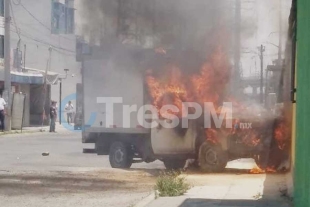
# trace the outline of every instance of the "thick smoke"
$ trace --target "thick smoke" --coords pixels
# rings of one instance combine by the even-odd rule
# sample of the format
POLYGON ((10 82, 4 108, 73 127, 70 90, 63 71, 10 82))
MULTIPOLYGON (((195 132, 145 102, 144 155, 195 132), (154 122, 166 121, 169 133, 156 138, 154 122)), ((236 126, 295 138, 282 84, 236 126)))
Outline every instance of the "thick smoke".
MULTIPOLYGON (((279 155, 285 158, 290 146, 289 133, 282 129, 288 126, 286 120, 277 118, 275 112, 266 108, 263 103, 258 103, 260 94, 253 93, 251 98, 245 95, 232 97, 228 88, 231 75, 233 53, 238 56, 240 47, 247 46, 254 49, 253 55, 257 58, 257 46, 263 43, 266 38, 259 38, 259 44, 255 41, 251 41, 257 31, 262 36, 269 36, 269 28, 278 30, 279 24, 274 15, 270 18, 269 2, 273 2, 275 10, 276 6, 275 0, 257 4, 263 8, 254 8, 254 10, 263 10, 264 12, 256 23, 249 17, 245 20, 244 16, 239 20, 240 28, 236 25, 234 1, 218 0, 92 0, 91 2, 84 0, 82 5, 84 18, 83 33, 92 43, 116 42, 130 44, 151 50, 143 50, 143 55, 152 50, 151 57, 142 56, 143 61, 148 62, 144 68, 146 73, 149 92, 155 106, 160 106, 170 102, 179 107, 185 101, 192 101, 200 103, 212 102, 221 110, 221 105, 225 100, 234 103, 234 118, 237 124, 240 118, 245 123, 252 122, 262 126, 266 133, 259 127, 254 130, 245 130, 239 129, 239 133, 229 132, 239 139, 243 140, 249 138, 250 142, 255 147, 259 142, 264 145, 266 152, 271 151, 271 160, 276 160, 278 164, 270 164, 275 169, 279 163, 275 158, 279 155), (241 44, 234 34, 241 32, 241 44), (251 42, 246 46, 246 39, 251 42)), ((235 69, 240 70, 238 61, 235 60, 235 69)), ((266 104, 268 95, 265 91, 264 97, 266 104)), ((241 88, 237 83, 233 90, 241 88)), ((242 13, 247 8, 241 7, 242 13)), ((241 78, 238 78, 237 82, 241 82, 241 78)), ((117 57, 118 61, 123 59, 117 57)), ((210 135, 208 130, 206 136, 210 135)), ((273 110, 277 109, 275 105, 273 110)))
POLYGON ((90 3, 84 0, 83 5, 84 23, 83 27, 84 35, 89 37, 93 41, 98 42, 102 39, 110 36, 111 38, 118 37, 121 41, 134 42, 144 46, 159 47, 178 49, 194 49, 200 51, 209 44, 208 38, 213 36, 215 30, 222 26, 231 24, 228 20, 232 11, 227 4, 220 0, 216 1, 212 0, 193 0, 195 1, 182 0, 94 0, 90 3))

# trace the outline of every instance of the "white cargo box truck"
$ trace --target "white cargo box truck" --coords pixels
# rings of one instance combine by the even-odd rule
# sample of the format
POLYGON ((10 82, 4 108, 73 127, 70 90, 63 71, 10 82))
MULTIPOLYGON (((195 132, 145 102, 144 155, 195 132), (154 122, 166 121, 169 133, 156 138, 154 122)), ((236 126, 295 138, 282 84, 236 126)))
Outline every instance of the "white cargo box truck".
MULTIPOLYGON (((83 89, 83 122, 82 143, 95 143, 95 148, 98 155, 109 155, 110 164, 114 168, 129 168, 135 162, 152 162, 158 159, 164 162, 165 166, 170 169, 183 168, 187 159, 196 159, 199 153, 204 153, 209 149, 207 145, 204 150, 200 149, 204 141, 199 141, 196 129, 194 123, 190 123, 188 129, 182 130, 182 133, 178 133, 178 130, 165 128, 160 126, 153 128, 144 128, 142 123, 138 121, 139 113, 134 110, 129 114, 124 112, 124 107, 131 106, 136 106, 137 111, 146 104, 151 104, 151 100, 148 100, 148 89, 145 83, 145 71, 140 65, 131 49, 118 49, 114 48, 111 53, 107 54, 103 52, 95 52, 95 55, 84 58, 83 65, 82 79, 83 89), (113 111, 110 106, 112 102, 119 102, 113 104, 113 111)), ((219 162, 216 158, 217 148, 210 153, 214 167, 208 165, 211 170, 215 168, 221 168, 221 170, 226 166, 226 162, 219 162)))

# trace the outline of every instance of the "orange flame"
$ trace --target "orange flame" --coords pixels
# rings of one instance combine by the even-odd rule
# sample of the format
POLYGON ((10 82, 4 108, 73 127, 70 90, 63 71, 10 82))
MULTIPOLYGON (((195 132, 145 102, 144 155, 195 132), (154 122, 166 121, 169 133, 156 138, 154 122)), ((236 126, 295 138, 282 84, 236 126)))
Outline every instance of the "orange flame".
MULTIPOLYGON (((203 64, 199 74, 194 74, 184 77, 179 67, 172 65, 168 65, 168 66, 161 75, 161 77, 155 77, 150 74, 147 75, 146 80, 149 90, 150 95, 153 100, 153 105, 159 110, 164 106, 170 104, 176 106, 179 110, 179 112, 171 112, 171 113, 180 117, 187 113, 182 110, 182 103, 193 101, 199 103, 210 102, 214 103, 217 111, 218 109, 220 100, 223 99, 224 95, 225 89, 229 81, 230 67, 228 58, 221 47, 219 46, 208 61, 203 64)), ((164 113, 159 115, 163 117, 164 113)))
POLYGON ((275 128, 274 135, 275 138, 278 144, 279 149, 284 150, 284 149, 286 146, 288 136, 287 135, 288 132, 287 131, 288 127, 286 127, 286 123, 285 122, 281 120, 280 123, 277 124, 275 128))
POLYGON ((216 143, 218 143, 218 133, 215 129, 209 128, 211 129, 206 129, 205 132, 207 140, 215 144, 216 143))
POLYGON ((258 138, 257 133, 255 131, 251 130, 247 130, 247 133, 243 136, 242 140, 245 145, 254 147, 258 145, 260 142, 260 138, 258 138))
POLYGON ((180 117, 182 116, 182 103, 188 100, 187 96, 188 93, 186 88, 182 81, 182 75, 180 69, 175 66, 171 66, 171 67, 167 69, 167 76, 160 80, 150 75, 147 76, 147 86, 148 84, 150 94, 153 100, 153 105, 159 110, 166 105, 172 105, 176 106, 179 110, 179 112, 171 112, 171 111, 167 114, 159 114, 162 116, 166 116, 170 114, 176 115, 180 117))
POLYGON ((207 62, 203 65, 201 69, 200 74, 191 76, 191 81, 194 88, 194 92, 197 102, 202 103, 209 102, 213 102, 217 108, 221 97, 223 98, 226 87, 229 82, 230 66, 228 59, 221 46, 216 48, 216 49, 211 58, 211 61, 207 62))
POLYGON ((263 170, 258 167, 255 167, 249 171, 251 172, 249 173, 254 174, 261 174, 265 173, 265 170, 263 170))
POLYGON ((255 167, 249 171, 251 172, 249 173, 253 174, 257 174, 270 173, 275 173, 278 171, 273 167, 267 167, 266 170, 262 170, 262 169, 258 167, 255 167))
MULTIPOLYGON (((149 72, 146 76, 146 82, 153 105, 159 110, 166 105, 175 105, 179 112, 171 111, 159 112, 159 118, 168 117, 172 114, 181 117, 187 115, 182 106, 184 102, 195 102, 201 104, 208 102, 213 103, 217 114, 222 110, 221 104, 225 99, 233 103, 234 114, 244 114, 250 117, 255 117, 257 112, 246 107, 231 97, 227 97, 226 90, 229 83, 231 71, 231 67, 229 58, 224 48, 225 43, 209 49, 212 52, 201 66, 199 72, 194 73, 190 73, 191 68, 181 68, 176 63, 167 65, 161 68, 161 75, 155 75, 149 72), (182 74, 186 70, 186 75, 182 74)), ((205 129, 205 135, 206 139, 217 144, 222 136, 236 135, 238 141, 246 146, 253 147, 258 146, 261 142, 262 135, 258 129, 241 129, 237 127, 228 130, 224 127, 217 129, 213 127, 210 129, 205 129)), ((276 126, 274 132, 274 139, 277 141, 279 148, 283 150, 287 146, 288 134, 285 121, 281 121, 276 126)), ((249 172, 256 174, 268 172, 276 172, 275 168, 272 167, 265 170, 258 168, 254 168, 249 172)), ((158 54, 167 54, 167 51, 160 47, 154 50, 158 54)), ((233 122, 237 125, 243 120, 234 120, 233 122)), ((220 39, 226 39, 218 37, 220 39)))

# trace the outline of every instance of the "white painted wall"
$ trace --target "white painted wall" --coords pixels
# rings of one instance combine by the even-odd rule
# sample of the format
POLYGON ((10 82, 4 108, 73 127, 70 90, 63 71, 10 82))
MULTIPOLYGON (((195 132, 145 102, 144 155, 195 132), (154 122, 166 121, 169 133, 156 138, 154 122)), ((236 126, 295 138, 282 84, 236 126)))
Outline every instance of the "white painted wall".
MULTIPOLYGON (((26 1, 21 1, 23 5, 29 12, 28 12, 20 5, 13 4, 13 13, 15 18, 16 28, 14 24, 14 19, 12 19, 11 36, 11 47, 12 49, 17 47, 17 43, 19 39, 18 35, 16 31, 20 31, 20 47, 23 52, 25 43, 27 47, 26 58, 26 67, 34 68, 42 70, 46 70, 47 61, 49 57, 49 50, 50 45, 53 49, 52 54, 51 71, 63 74, 65 68, 71 69, 69 73, 74 74, 74 78, 70 75, 68 77, 63 83, 63 98, 71 94, 76 92, 76 83, 81 82, 80 69, 81 68, 80 63, 75 62, 75 47, 76 43, 75 39, 75 35, 59 35, 51 34, 51 16, 52 0, 28 0, 26 1)), ((52 94, 51 96, 53 100, 59 100, 59 85, 52 86, 52 94)))
POLYGON ((24 117, 24 121, 23 125, 24 127, 28 127, 30 124, 30 106, 29 108, 30 104, 30 88, 29 84, 23 84, 21 85, 20 86, 21 92, 24 94, 26 94, 25 106, 24 117))

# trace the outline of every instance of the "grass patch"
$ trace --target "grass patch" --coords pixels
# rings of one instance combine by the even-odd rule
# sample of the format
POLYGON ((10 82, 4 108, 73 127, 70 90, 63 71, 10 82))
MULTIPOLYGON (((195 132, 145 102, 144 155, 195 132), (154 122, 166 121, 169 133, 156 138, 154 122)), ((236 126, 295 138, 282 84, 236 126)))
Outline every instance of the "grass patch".
POLYGON ((160 175, 157 179, 155 189, 157 192, 159 197, 169 197, 180 196, 187 192, 188 189, 189 191, 190 185, 186 182, 185 177, 184 177, 180 175, 181 173, 179 172, 174 171, 170 172, 166 172, 160 175))

